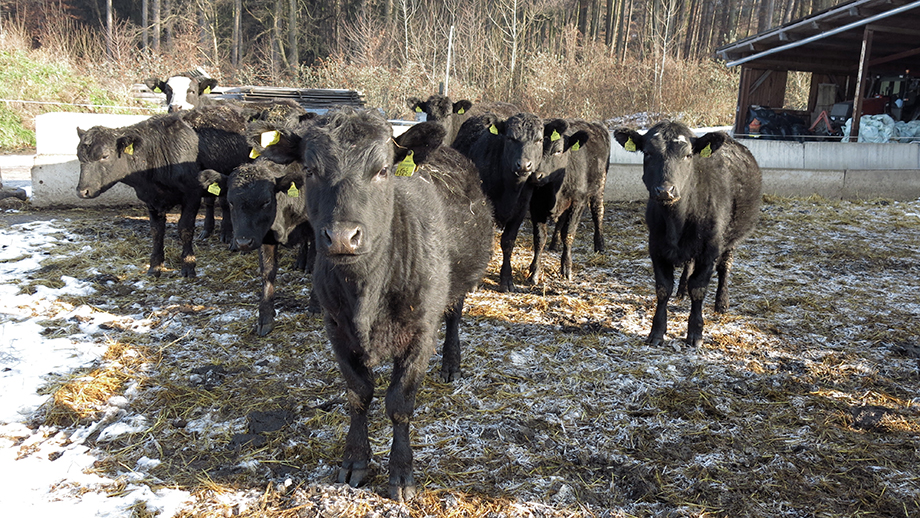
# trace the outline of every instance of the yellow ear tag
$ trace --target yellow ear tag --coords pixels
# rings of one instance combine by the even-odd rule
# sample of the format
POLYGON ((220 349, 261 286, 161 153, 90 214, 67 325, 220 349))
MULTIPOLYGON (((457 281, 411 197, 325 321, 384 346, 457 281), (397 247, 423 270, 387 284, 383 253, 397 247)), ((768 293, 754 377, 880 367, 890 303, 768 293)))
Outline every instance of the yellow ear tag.
POLYGON ((491 125, 489 129, 490 133, 497 135, 500 133, 495 125, 491 125))
POLYGON ((299 198, 300 196, 300 192, 297 188, 295 184, 292 183, 290 187, 287 191, 287 195, 290 197, 295 198, 299 198))
POLYGON ((550 140, 551 142, 555 142, 561 139, 561 135, 559 134, 557 130, 553 130, 552 135, 551 133, 550 140))
POLYGON ((203 94, 210 94, 211 92, 210 86, 207 86, 203 92, 203 94))
POLYGON ((133 143, 130 143, 124 150, 124 152, 129 155, 133 155, 134 154, 134 150, 133 143))
POLYGON ((701 150, 700 155, 700 156, 705 158, 710 157, 712 153, 711 144, 707 144, 707 146, 701 150))
POLYGON ((457 113, 461 115, 465 113, 465 109, 464 108, 460 108, 457 113))
POLYGON ((624 149, 628 151, 633 152, 637 150, 636 144, 632 141, 631 136, 626 143, 624 145, 624 149))
POLYGON ((423 111, 420 106, 416 106, 415 111, 417 113, 422 113, 423 111))
POLYGON ((261 134, 261 142, 260 140, 261 147, 265 148, 278 143, 280 140, 280 132, 272 130, 274 131, 268 131, 261 134))
POLYGON ((155 87, 153 90, 154 93, 162 93, 162 91, 160 87, 155 87))
POLYGON ((221 190, 218 183, 214 182, 216 183, 212 183, 207 189, 207 193, 208 192, 213 195, 218 196, 220 195, 221 190))
POLYGON ((578 151, 580 148, 580 142, 576 142, 571 146, 570 150, 574 152, 574 151, 578 151))
POLYGON ((260 153, 255 149, 257 148, 252 148, 249 156, 251 159, 255 159, 259 157, 260 155, 260 153))
POLYGON ((412 176, 417 168, 413 158, 414 152, 410 150, 406 157, 403 159, 397 167, 395 174, 397 176, 412 176))

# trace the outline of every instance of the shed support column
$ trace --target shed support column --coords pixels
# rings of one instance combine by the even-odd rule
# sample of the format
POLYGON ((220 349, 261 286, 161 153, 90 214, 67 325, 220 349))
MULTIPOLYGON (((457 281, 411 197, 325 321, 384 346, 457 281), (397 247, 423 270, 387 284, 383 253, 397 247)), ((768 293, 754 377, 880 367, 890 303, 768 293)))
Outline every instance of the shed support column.
POLYGON ((848 139, 851 143, 856 141, 859 133, 860 120, 862 115, 863 105, 863 99, 865 96, 869 62, 871 55, 872 42, 874 31, 867 26, 864 30, 864 33, 860 57, 859 69, 857 81, 857 90, 853 105, 852 122, 848 139))

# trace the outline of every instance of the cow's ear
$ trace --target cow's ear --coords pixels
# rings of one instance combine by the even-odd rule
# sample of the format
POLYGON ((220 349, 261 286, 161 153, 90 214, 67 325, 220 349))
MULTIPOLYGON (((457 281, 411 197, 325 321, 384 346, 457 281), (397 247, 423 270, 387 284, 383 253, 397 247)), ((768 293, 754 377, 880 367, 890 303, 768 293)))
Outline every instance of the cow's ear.
POLYGON ((459 114, 463 114, 467 112, 472 106, 472 102, 468 100, 461 100, 453 103, 453 113, 459 114))
POLYGON ((623 128, 619 128, 614 131, 614 138, 625 150, 633 152, 638 151, 642 151, 644 146, 644 136, 635 131, 623 128))
POLYGON ((218 195, 226 190, 227 186, 227 176, 213 169, 205 169, 200 171, 198 177, 199 183, 202 188, 215 195, 218 195))
POLYGON ((163 93, 165 90, 166 83, 158 78, 150 78, 145 80, 144 84, 152 91, 158 93, 163 93))
POLYGON ((116 142, 116 148, 119 158, 125 155, 134 156, 141 141, 134 135, 128 135, 124 135, 118 138, 116 142))
POLYGON ((246 134, 252 147, 251 158, 262 156, 279 164, 288 164, 297 160, 301 137, 290 130, 276 127, 270 124, 251 124, 246 134))
POLYGON ((708 157, 722 146, 726 142, 728 135, 723 132, 710 132, 694 140, 693 147, 694 154, 698 154, 702 157, 708 157))
POLYGON ((424 162, 429 152, 442 144, 447 131, 439 122, 428 121, 414 125, 399 136, 394 139, 394 158, 395 162, 399 162, 403 160, 410 150, 414 152, 414 158, 417 163, 424 162))
POLYGON ((577 151, 585 145, 589 139, 589 135, 586 131, 582 130, 566 138, 564 151, 577 151))
POLYGON ((82 128, 77 127, 76 129, 78 134, 78 138, 82 140, 83 136, 86 134, 86 130, 80 129, 82 128))
POLYGON ((560 140, 568 129, 568 122, 563 119, 548 119, 544 124, 544 139, 548 138, 553 142, 560 140))
POLYGON ((416 97, 408 97, 406 100, 409 108, 414 112, 418 113, 424 111, 424 105, 422 100, 416 97))
POLYGON ((199 95, 205 95, 211 93, 213 89, 218 85, 217 80, 213 78, 199 78, 198 81, 199 95))
POLYGON ((301 168, 290 165, 285 168, 285 173, 275 181, 275 192, 285 192, 292 197, 299 197, 305 182, 305 174, 301 168))

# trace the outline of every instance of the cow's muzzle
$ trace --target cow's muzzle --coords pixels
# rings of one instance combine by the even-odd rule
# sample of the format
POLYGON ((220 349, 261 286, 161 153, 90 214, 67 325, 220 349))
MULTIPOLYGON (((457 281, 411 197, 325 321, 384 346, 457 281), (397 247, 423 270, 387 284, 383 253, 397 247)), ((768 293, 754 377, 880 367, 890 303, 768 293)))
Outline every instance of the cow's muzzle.
POLYGON ((329 255, 349 256, 358 254, 363 241, 363 232, 360 225, 350 224, 340 224, 327 228, 322 231, 322 237, 324 238, 327 251, 329 255))
POLYGON ((656 200, 660 203, 667 205, 675 203, 680 199, 680 195, 676 186, 672 184, 666 183, 655 188, 654 193, 656 200))

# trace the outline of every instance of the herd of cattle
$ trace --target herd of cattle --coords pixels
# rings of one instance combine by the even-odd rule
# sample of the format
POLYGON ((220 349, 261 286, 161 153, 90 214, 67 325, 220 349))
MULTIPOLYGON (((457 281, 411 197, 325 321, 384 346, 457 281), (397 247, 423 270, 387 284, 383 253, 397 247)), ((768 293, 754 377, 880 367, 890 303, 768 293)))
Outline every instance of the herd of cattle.
MULTIPOLYGON (((194 226, 203 199, 207 208, 202 238, 214 231, 214 200, 222 207, 221 240, 235 250, 259 250, 262 290, 255 332, 263 337, 274 329, 273 297, 279 245, 302 244, 296 266, 312 272, 311 306, 322 307, 327 334, 347 386, 350 420, 338 481, 356 486, 366 480, 371 453, 366 421, 374 386, 371 367, 393 357, 393 374, 386 397, 386 412, 394 427, 389 466, 390 497, 401 501, 415 495, 409 430, 416 394, 432 353, 442 317, 447 321, 441 375, 448 382, 460 375, 459 323, 466 294, 480 284, 490 260, 494 225, 502 229, 500 291, 513 291, 511 256, 518 232, 528 212, 534 227, 534 252, 527 283, 542 282, 541 256, 549 223, 556 222, 553 243, 561 243, 561 276, 572 279, 571 248, 582 212, 589 207, 594 223, 594 251, 603 251, 603 199, 611 142, 605 125, 576 119, 544 119, 508 104, 457 102, 436 94, 425 101, 409 99, 410 107, 429 116, 394 139, 392 127, 377 110, 348 108, 316 116, 292 102, 226 103, 173 111, 127 127, 80 130, 78 196, 93 198, 120 182, 131 186, 148 208, 153 242, 148 274, 159 276, 164 267, 164 236, 167 210, 180 206, 181 276, 195 277, 194 226)), ((756 224, 761 196, 760 170, 749 152, 723 132, 696 137, 685 125, 664 121, 645 133, 618 128, 613 136, 626 150, 644 153, 644 181, 650 192, 646 215, 658 303, 648 343, 659 344, 664 336, 675 267, 684 267, 677 295, 689 292, 692 304, 686 341, 698 345, 702 340, 702 302, 712 273, 718 271, 717 312, 728 308, 727 279, 734 247, 756 224)))

